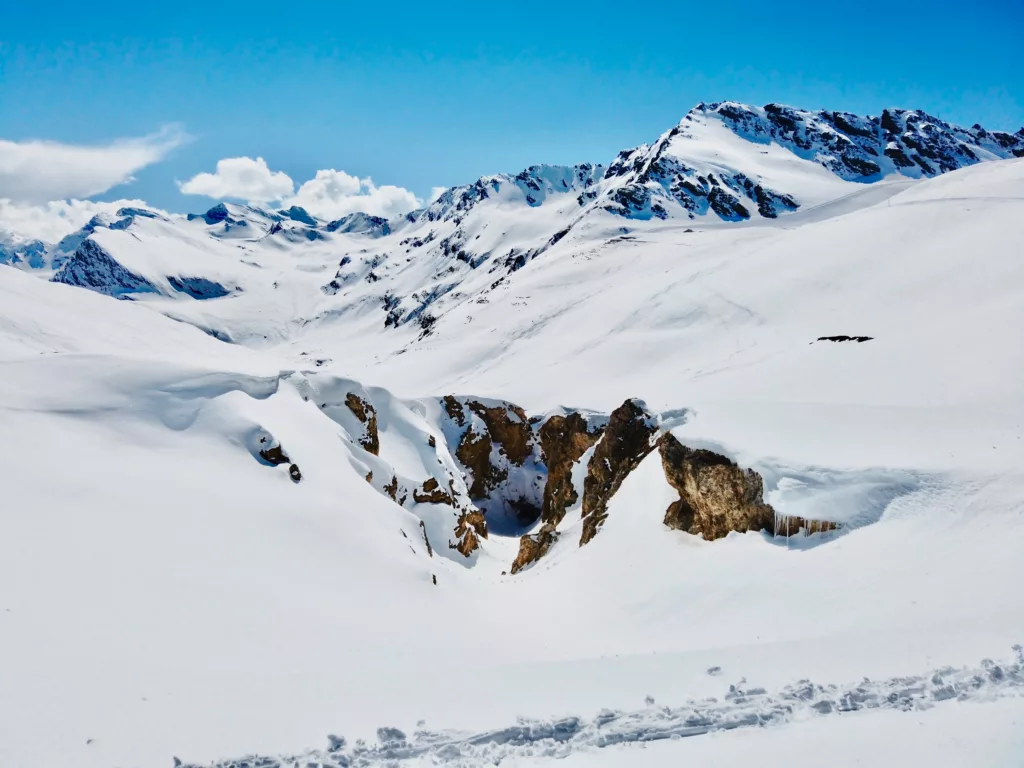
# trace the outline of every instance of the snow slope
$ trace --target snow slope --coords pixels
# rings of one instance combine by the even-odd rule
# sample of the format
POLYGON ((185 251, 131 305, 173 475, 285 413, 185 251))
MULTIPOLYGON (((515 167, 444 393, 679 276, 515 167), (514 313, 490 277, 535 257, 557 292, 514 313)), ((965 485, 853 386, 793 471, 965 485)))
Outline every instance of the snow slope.
MULTIPOLYGON (((602 709, 618 710, 640 732, 663 717, 644 697, 671 708, 683 728, 694 702, 762 686, 770 710, 802 679, 845 690, 866 676, 879 682, 878 700, 949 665, 966 668, 962 703, 921 692, 926 704, 849 715, 804 708, 763 725, 643 747, 634 742, 599 750, 591 738, 559 753, 563 739, 502 753, 509 765, 650 765, 709 760, 738 765, 772 750, 812 764, 847 758, 897 764, 878 744, 931 749, 955 731, 963 739, 940 754, 976 765, 1010 765, 1020 708, 1015 684, 969 685, 996 658, 1008 670, 1024 634, 1021 557, 1024 527, 1024 355, 1016 337, 1024 319, 1024 159, 983 162, 919 181, 846 179, 779 143, 754 144, 727 126, 720 105, 697 113, 663 145, 696 163, 719 163, 801 199, 794 212, 730 223, 715 215, 627 218, 592 204, 564 237, 542 246, 579 211, 578 194, 623 181, 589 165, 498 179, 482 200, 453 193, 404 223, 352 219, 333 228, 301 216, 225 205, 195 218, 131 214, 123 227, 95 226, 64 261, 41 270, 0 268, 0 467, 0 658, 6 659, 0 686, 0 763, 35 766, 170 766, 172 756, 200 765, 248 754, 306 755, 335 733, 350 740, 332 761, 385 726, 457 740, 506 730, 522 714, 543 730, 570 717, 597 724, 602 709), (578 547, 579 505, 570 508, 552 550, 524 572, 507 575, 519 540, 493 532, 468 558, 451 548, 469 492, 440 396, 518 403, 530 416, 575 407, 606 413, 637 396, 681 442, 721 452, 763 475, 767 500, 782 514, 841 522, 839 532, 786 540, 752 532, 707 542, 662 523, 673 493, 653 452, 624 480, 594 541, 578 547), (377 454, 345 399, 351 393, 374 405, 379 433, 377 454), (395 500, 433 479, 451 490, 455 504, 395 500), (753 146, 757 167, 727 156, 753 146), (289 456, 278 465, 261 454, 269 445, 289 456)), ((502 751, 468 750, 451 758, 482 766, 502 751)))

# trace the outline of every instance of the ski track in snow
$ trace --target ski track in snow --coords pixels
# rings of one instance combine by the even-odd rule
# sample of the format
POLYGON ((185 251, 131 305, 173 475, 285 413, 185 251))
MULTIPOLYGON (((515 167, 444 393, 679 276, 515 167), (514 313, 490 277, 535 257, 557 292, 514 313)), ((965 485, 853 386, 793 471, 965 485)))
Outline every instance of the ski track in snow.
MULTIPOLYGON (((328 748, 287 756, 249 756, 206 764, 182 764, 175 758, 175 768, 374 768, 378 766, 449 766, 453 768, 473 768, 496 765, 513 758, 564 758, 574 753, 623 744, 679 739, 739 728, 777 726, 788 722, 866 710, 922 711, 946 701, 986 701, 1021 694, 1024 689, 1024 647, 1015 644, 1013 661, 1001 662, 985 659, 977 667, 942 667, 927 674, 873 681, 866 678, 852 685, 818 684, 805 679, 772 693, 743 681, 730 685, 723 697, 691 700, 679 707, 656 707, 652 699, 646 708, 633 711, 603 710, 591 719, 568 717, 552 720, 519 720, 513 726, 477 733, 419 730, 410 737, 396 727, 382 727, 377 730, 378 745, 358 741, 350 746, 343 737, 330 735, 328 748)), ((708 674, 720 674, 720 670, 712 666, 708 674)))

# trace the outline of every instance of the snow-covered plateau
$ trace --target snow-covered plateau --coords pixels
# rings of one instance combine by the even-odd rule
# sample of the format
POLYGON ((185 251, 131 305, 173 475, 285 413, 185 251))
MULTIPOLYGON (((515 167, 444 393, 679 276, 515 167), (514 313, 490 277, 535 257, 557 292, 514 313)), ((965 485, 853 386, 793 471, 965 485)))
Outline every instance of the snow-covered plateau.
POLYGON ((603 163, 533 167, 446 190, 421 210, 388 220, 360 213, 327 223, 298 208, 271 210, 224 202, 196 216, 129 206, 49 244, 0 234, 0 765, 32 768, 444 766, 895 765, 1019 767, 1024 750, 1024 302, 1024 134, 958 128, 917 111, 886 110, 878 117, 723 103, 697 106, 661 138, 603 163))

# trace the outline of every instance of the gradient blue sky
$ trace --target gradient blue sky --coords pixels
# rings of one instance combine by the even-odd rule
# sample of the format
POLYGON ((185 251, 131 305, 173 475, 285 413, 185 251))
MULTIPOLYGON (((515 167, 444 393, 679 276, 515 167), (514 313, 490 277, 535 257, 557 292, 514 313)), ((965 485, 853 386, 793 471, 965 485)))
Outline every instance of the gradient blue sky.
POLYGON ((432 186, 467 182, 484 173, 518 170, 530 164, 610 160, 618 150, 654 139, 699 101, 778 102, 875 114, 886 105, 920 108, 954 122, 1017 131, 1024 123, 1024 2, 1017 0, 963 2, 716 2, 632 3, 627 2, 403 3, 105 3, 6 2, 0 34, 0 140, 44 139, 80 144, 148 134, 167 124, 178 123, 195 139, 101 198, 141 197, 170 210, 203 210, 209 201, 181 196, 173 182, 213 168, 218 159, 238 155, 260 156, 301 183, 319 168, 335 168, 428 195, 432 186))

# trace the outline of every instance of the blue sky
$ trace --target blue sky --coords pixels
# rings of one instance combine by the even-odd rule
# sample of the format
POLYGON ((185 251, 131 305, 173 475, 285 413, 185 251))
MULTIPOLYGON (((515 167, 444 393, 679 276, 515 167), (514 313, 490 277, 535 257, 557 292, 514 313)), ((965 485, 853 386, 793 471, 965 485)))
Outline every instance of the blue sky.
POLYGON ((698 101, 733 100, 877 113, 884 106, 918 107, 950 121, 1016 131, 1024 124, 1024 81, 1019 60, 1024 41, 1024 4, 1019 0, 915 3, 685 2, 647 4, 620 2, 414 3, 109 3, 9 2, 0 34, 0 140, 44 139, 78 145, 146 135, 172 124, 181 126, 192 139, 134 175, 136 179, 96 198, 140 197, 169 210, 202 210, 210 201, 181 195, 175 182, 212 169, 221 157, 258 156, 299 183, 328 167, 428 196, 432 187, 467 182, 484 173, 518 170, 530 164, 610 160, 618 150, 656 138, 698 101))

